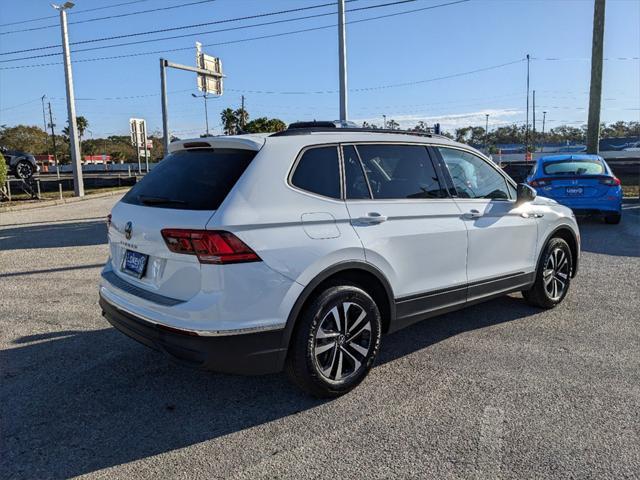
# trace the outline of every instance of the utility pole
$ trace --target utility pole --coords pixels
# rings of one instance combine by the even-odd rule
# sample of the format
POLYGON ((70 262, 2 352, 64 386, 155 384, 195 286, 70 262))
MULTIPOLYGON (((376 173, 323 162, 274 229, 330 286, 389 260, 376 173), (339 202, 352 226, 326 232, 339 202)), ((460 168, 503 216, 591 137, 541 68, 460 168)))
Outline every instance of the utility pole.
POLYGON ((245 99, 244 95, 241 95, 241 107, 240 126, 242 131, 244 131, 245 123, 245 99))
POLYGON ((594 0, 594 7, 593 31, 592 46, 591 73, 589 107, 587 137, 587 153, 592 154, 599 154, 600 119, 601 105, 603 63, 603 48, 604 32, 605 10, 605 0, 594 0))
POLYGON ((54 129, 55 123, 54 125, 53 120, 51 106, 50 102, 48 102, 48 105, 50 121, 49 125, 51 129, 51 133, 53 149, 54 163, 55 161, 57 178, 60 179, 60 172, 59 163, 57 158, 57 154, 56 141, 54 129))
POLYGON ((77 126, 76 117, 74 92, 70 54, 67 24, 67 14, 66 10, 74 6, 73 2, 66 2, 62 5, 51 5, 60 12, 61 31, 66 83, 67 102, 70 144, 71 161, 74 180, 74 196, 79 197, 84 197, 84 188, 77 126))
POLYGON ((383 114, 382 116, 383 118, 383 129, 386 129, 386 115, 383 114))
POLYGON ((347 91, 346 40, 345 17, 345 0, 338 0, 338 33, 339 55, 339 79, 340 101, 340 121, 344 122, 348 120, 347 103, 348 105, 347 91))
POLYGON ((488 154, 488 124, 489 114, 485 114, 486 119, 485 134, 485 149, 487 152, 488 154))
POLYGON ((526 103, 526 116, 525 137, 525 153, 529 152, 528 151, 529 141, 529 99, 530 77, 530 55, 528 54, 526 55, 527 65, 526 92, 527 96, 526 103))
POLYGON ((545 134, 545 129, 546 111, 543 111, 542 131, 542 139, 541 152, 545 151, 544 150, 545 134))
POLYGON ((536 106, 535 97, 535 90, 533 90, 533 103, 532 107, 533 111, 532 126, 532 141, 534 149, 534 153, 536 150, 536 113, 535 104, 536 106))
MULTIPOLYGON (((43 127, 44 131, 47 136, 46 145, 47 152, 47 156, 49 156, 49 148, 48 143, 49 145, 48 138, 48 132, 46 119, 45 106, 44 99, 46 98, 46 94, 41 97, 42 106, 43 118, 43 127)), ((48 165, 49 158, 47 158, 47 163, 48 165)))

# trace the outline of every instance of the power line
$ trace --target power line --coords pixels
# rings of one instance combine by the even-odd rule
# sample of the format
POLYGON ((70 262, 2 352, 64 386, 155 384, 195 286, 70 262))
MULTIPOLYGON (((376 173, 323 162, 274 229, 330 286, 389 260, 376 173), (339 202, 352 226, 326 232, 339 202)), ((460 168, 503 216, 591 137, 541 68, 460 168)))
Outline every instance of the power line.
MULTIPOLYGON (((122 6, 145 2, 150 0, 131 0, 131 1, 105 6, 71 12, 68 13, 75 15, 80 14, 122 6)), ((28 23, 42 20, 54 18, 58 18, 58 14, 49 16, 42 17, 0 24, 0 27, 8 26, 12 25, 28 23)))
MULTIPOLYGON (((99 38, 83 40, 71 43, 71 45, 75 45, 129 38, 137 36, 168 32, 218 24, 265 17, 270 16, 296 12, 326 7, 336 5, 332 2, 317 5, 264 13, 247 16, 201 23, 153 30, 99 38)), ((27 52, 46 49, 56 48, 60 48, 62 44, 43 46, 26 49, 0 53, 0 55, 4 55, 27 52)), ((402 0, 402 3, 410 1, 418 1, 416 0, 402 0)), ((358 1, 356 0, 348 0, 351 1, 358 1)))
MULTIPOLYGON (((309 19, 335 15, 335 12, 322 13, 287 19, 277 20, 249 25, 243 25, 214 30, 172 36, 153 39, 149 39, 115 44, 103 46, 99 46, 74 50, 73 53, 77 53, 98 50, 102 50, 110 48, 156 42, 159 41, 173 40, 181 38, 201 36, 209 34, 226 32, 259 27, 309 19)), ((1 61, 0 63, 6 63, 28 59, 43 58, 61 55, 60 53, 52 53, 1 61)), ((396 2, 352 9, 348 12, 352 12, 388 6, 409 1, 418 1, 416 0, 403 0, 400 2, 396 2)))
MULTIPOLYGON (((335 24, 308 28, 275 34, 271 34, 248 38, 208 44, 202 46, 209 47, 233 44, 285 36, 296 34, 335 28, 335 24)), ((347 21, 346 24, 355 24, 360 23, 403 15, 469 2, 470 0, 456 0, 451 2, 398 12, 371 17, 364 19, 347 21)), ((168 53, 191 50, 193 46, 176 48, 126 54, 104 57, 95 57, 86 59, 74 60, 74 63, 79 63, 117 59, 168 53)), ((41 67, 61 64, 61 62, 46 63, 8 67, 0 67, 0 70, 28 68, 41 67)), ((1 61, 0 63, 8 63, 13 61, 37 58, 32 56, 18 59, 13 59, 1 61)), ((60 54, 47 54, 43 56, 54 56, 60 54)), ((290 22, 297 19, 289 19, 290 22)), ((349 1, 357 1, 355 0, 346 0, 349 1)))
MULTIPOLYGON (((139 11, 125 13, 107 16, 76 21, 67 23, 70 25, 79 24, 111 19, 156 12, 191 6, 206 3, 210 3, 217 0, 201 0, 190 3, 170 6, 139 11)), ((43 26, 24 29, 0 32, 0 36, 15 33, 20 33, 45 29, 59 27, 59 24, 52 24, 43 26)))

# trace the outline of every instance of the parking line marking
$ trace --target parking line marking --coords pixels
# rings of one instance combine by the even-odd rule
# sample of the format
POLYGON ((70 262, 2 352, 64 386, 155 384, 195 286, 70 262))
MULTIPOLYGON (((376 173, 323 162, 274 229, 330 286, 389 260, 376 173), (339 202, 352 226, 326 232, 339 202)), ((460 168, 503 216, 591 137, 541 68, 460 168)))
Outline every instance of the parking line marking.
POLYGON ((480 434, 478 446, 477 467, 478 478, 499 478, 501 474, 503 447, 503 434, 504 414, 503 410, 495 407, 488 406, 484 408, 483 416, 480 420, 480 434))

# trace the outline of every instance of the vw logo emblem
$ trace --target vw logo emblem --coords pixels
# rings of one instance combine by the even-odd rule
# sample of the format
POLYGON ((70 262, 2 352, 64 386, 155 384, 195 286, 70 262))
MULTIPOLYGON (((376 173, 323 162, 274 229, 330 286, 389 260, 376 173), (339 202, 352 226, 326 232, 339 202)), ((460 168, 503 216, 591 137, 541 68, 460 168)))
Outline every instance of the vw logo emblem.
POLYGON ((131 239, 132 233, 132 223, 133 222, 129 221, 125 224, 124 233, 125 231, 125 236, 127 240, 131 239))

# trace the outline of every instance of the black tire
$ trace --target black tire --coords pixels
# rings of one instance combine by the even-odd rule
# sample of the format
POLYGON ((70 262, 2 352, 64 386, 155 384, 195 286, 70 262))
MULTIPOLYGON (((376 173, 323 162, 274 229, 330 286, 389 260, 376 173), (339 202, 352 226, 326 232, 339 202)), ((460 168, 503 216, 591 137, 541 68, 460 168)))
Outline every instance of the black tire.
POLYGON ((604 220, 606 224, 619 224, 621 221, 622 215, 620 214, 612 214, 610 215, 606 215, 604 216, 604 220))
POLYGON ((31 163, 25 160, 20 160, 15 167, 15 174, 16 178, 21 179, 27 179, 32 177, 34 172, 33 165, 32 167, 31 163))
POLYGON ((529 304, 542 308, 548 309, 552 308, 561 303, 569 290, 573 268, 573 259, 571 250, 565 239, 554 237, 547 244, 544 250, 537 268, 535 282, 530 289, 522 292, 525 299, 529 304), (551 269, 553 271, 550 276, 551 269))
POLYGON ((332 398, 345 394, 354 388, 366 377, 374 362, 380 346, 381 330, 381 316, 377 305, 368 293, 355 285, 342 285, 329 287, 318 295, 302 312, 297 322, 290 344, 285 369, 290 380, 308 394, 321 398, 332 398))

